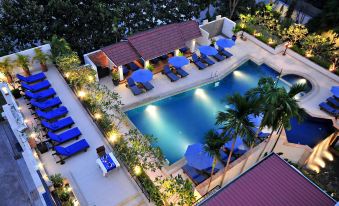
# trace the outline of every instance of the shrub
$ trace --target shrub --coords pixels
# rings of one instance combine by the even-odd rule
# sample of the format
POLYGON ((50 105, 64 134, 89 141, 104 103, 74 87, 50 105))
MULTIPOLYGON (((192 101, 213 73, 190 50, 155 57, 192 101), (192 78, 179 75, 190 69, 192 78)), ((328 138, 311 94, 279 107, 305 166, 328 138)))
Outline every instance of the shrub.
POLYGON ((53 184, 54 187, 57 188, 61 188, 63 185, 63 179, 61 175, 62 174, 57 173, 59 174, 51 175, 49 178, 53 184))
POLYGON ((69 54, 60 55, 62 56, 57 56, 55 59, 56 63, 60 69, 64 72, 66 72, 71 69, 73 69, 79 67, 81 62, 76 52, 73 52, 69 54))

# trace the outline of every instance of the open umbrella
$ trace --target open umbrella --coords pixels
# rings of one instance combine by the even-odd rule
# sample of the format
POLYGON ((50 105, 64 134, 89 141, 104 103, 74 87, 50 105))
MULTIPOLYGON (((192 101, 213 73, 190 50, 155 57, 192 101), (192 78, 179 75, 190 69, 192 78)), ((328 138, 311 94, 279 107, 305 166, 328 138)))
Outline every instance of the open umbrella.
POLYGON ((219 52, 213 47, 209 46, 200 46, 199 49, 200 52, 206 55, 215 55, 219 52))
MULTIPOLYGON (((200 143, 196 143, 198 144, 193 144, 188 146, 186 152, 185 151, 185 156, 188 165, 197 169, 200 170, 208 169, 208 168, 212 167, 213 161, 213 157, 208 154, 204 149, 204 145, 200 143)), ((220 169, 224 166, 219 162, 218 161, 215 167, 216 169, 220 169)))
POLYGON ((222 39, 217 40, 216 43, 219 47, 224 48, 230 48, 234 46, 235 44, 235 42, 233 40, 229 39, 222 38, 222 39))
POLYGON ((133 72, 131 76, 132 79, 136 82, 140 82, 142 83, 147 82, 151 80, 153 76, 153 74, 150 70, 144 69, 140 69, 138 70, 133 72))
POLYGON ((188 64, 189 64, 189 60, 186 57, 182 56, 177 56, 169 58, 168 62, 175 67, 178 67, 179 68, 188 64))
POLYGON ((335 97, 339 98, 339 86, 332 86, 331 91, 335 97))

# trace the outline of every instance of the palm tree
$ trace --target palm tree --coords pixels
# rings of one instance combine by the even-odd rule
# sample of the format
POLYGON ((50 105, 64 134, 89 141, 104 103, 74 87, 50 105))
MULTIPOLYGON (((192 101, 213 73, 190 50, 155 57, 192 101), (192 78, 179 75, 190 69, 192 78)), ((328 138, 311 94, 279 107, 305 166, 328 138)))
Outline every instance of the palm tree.
POLYGON ((220 184, 222 185, 226 176, 227 171, 229 167, 230 161, 233 153, 236 140, 237 137, 246 138, 254 135, 253 129, 254 123, 249 119, 249 115, 253 112, 254 108, 253 105, 254 105, 252 101, 245 97, 237 93, 233 95, 226 98, 231 106, 231 107, 224 112, 218 112, 216 120, 216 125, 222 125, 223 133, 222 131, 222 136, 227 136, 232 140, 232 144, 231 148, 223 175, 222 179, 220 184))
POLYGON ((12 83, 13 82, 12 73, 13 69, 13 65, 11 63, 9 58, 8 57, 6 58, 1 62, 0 63, 0 72, 4 74, 6 76, 7 80, 8 83, 12 83))
POLYGON ((39 61, 42 71, 46 72, 47 71, 48 71, 47 65, 46 64, 49 58, 49 55, 45 54, 40 48, 36 48, 34 49, 35 55, 32 59, 32 61, 39 61))
POLYGON ((64 38, 59 38, 55 35, 53 35, 51 41, 50 41, 52 57, 54 61, 56 57, 63 55, 72 53, 71 47, 70 46, 64 38))
POLYGON ((22 68, 26 76, 30 76, 31 74, 29 68, 29 57, 21 54, 17 54, 17 59, 15 61, 16 65, 22 68))
POLYGON ((214 172, 214 170, 218 160, 220 160, 220 150, 221 148, 224 144, 224 140, 220 138, 219 134, 215 131, 213 130, 209 130, 205 135, 205 139, 206 143, 204 147, 205 152, 209 154, 212 158, 213 156, 213 161, 211 173, 209 182, 206 193, 209 191, 210 185, 211 184, 214 172))

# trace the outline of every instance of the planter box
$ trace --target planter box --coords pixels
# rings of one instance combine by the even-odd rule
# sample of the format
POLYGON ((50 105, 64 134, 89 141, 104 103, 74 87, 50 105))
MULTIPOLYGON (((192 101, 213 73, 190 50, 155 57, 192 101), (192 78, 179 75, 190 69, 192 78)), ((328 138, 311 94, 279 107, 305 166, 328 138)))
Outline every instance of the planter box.
MULTIPOLYGON (((283 52, 284 48, 284 43, 281 44, 276 46, 277 47, 273 48, 265 43, 261 41, 254 36, 251 35, 246 32, 243 33, 244 37, 245 37, 249 40, 253 42, 262 48, 273 54, 277 54, 283 52)), ((241 35, 242 31, 241 31, 237 33, 239 34, 237 35, 241 35)))
POLYGON ((287 51, 286 53, 292 57, 302 62, 312 68, 320 72, 330 78, 336 81, 339 81, 339 77, 335 74, 327 70, 329 69, 322 67, 314 62, 303 56, 296 52, 291 49, 287 49, 287 51))

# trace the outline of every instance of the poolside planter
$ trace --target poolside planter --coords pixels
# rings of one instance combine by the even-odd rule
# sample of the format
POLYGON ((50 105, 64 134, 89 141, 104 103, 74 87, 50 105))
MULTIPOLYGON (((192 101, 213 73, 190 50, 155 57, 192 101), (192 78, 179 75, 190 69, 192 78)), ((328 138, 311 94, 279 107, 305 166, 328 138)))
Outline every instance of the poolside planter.
POLYGON ((37 148, 41 154, 46 153, 48 151, 48 147, 46 143, 44 142, 39 143, 37 144, 37 148))

